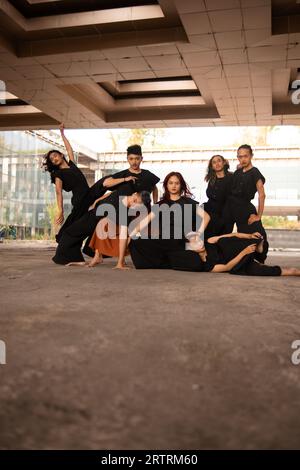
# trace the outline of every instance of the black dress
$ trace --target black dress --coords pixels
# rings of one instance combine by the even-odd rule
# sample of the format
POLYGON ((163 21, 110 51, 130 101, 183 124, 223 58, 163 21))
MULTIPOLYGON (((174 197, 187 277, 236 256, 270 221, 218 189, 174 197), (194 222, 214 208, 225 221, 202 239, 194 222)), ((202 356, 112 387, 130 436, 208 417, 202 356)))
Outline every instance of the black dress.
POLYGON ((88 211, 79 219, 64 230, 57 247, 55 256, 52 259, 55 263, 65 265, 72 262, 80 262, 84 261, 81 249, 83 241, 93 233, 99 221, 106 216, 112 220, 117 225, 128 225, 131 219, 128 215, 128 208, 121 203, 122 199, 126 196, 120 196, 117 192, 113 192, 105 199, 97 203, 95 209, 88 211), (115 210, 105 210, 113 208, 115 210), (105 208, 101 211, 102 206, 105 208))
POLYGON ((267 234, 260 220, 249 225, 248 220, 251 214, 257 214, 256 207, 251 202, 257 191, 256 184, 261 179, 264 185, 266 179, 256 167, 252 167, 251 169, 245 172, 241 169, 239 169, 233 174, 232 183, 231 194, 228 198, 224 211, 224 215, 226 222, 227 233, 231 233, 233 229, 234 223, 236 223, 238 232, 245 233, 250 233, 259 232, 264 238, 263 254, 256 253, 254 257, 262 263, 266 259, 269 245, 267 241, 267 234))
POLYGON ((56 240, 58 243, 63 233, 67 227, 77 220, 84 214, 97 198, 101 197, 106 192, 106 188, 103 187, 103 182, 105 178, 101 179, 90 188, 84 175, 74 162, 70 160, 68 164, 70 168, 59 169, 55 170, 52 174, 54 182, 57 177, 62 181, 63 190, 67 192, 72 192, 71 204, 73 206, 70 214, 67 218, 56 236, 56 240))
POLYGON ((143 233, 141 238, 135 240, 131 240, 129 248, 134 265, 138 269, 164 269, 171 268, 176 262, 182 266, 186 266, 188 270, 195 270, 197 266, 201 268, 199 264, 199 256, 192 252, 185 249, 186 236, 188 232, 196 230, 200 224, 200 219, 197 214, 198 203, 192 199, 187 197, 182 197, 176 201, 160 201, 152 207, 152 212, 155 216, 150 228, 143 233))
POLYGON ((205 211, 209 214, 211 218, 209 223, 205 231, 205 238, 207 238, 218 235, 227 234, 226 230, 228 229, 226 225, 226 220, 224 215, 224 211, 227 200, 231 192, 231 187, 232 183, 233 175, 232 173, 227 173, 223 178, 217 178, 213 181, 208 183, 206 194, 209 200, 203 204, 205 211))
POLYGON ((160 200, 157 204, 153 204, 152 211, 155 217, 151 225, 152 232, 155 238, 164 239, 177 239, 185 241, 188 233, 196 230, 200 227, 201 221, 197 211, 199 204, 198 202, 189 197, 181 196, 179 200, 174 201, 170 200, 160 200))

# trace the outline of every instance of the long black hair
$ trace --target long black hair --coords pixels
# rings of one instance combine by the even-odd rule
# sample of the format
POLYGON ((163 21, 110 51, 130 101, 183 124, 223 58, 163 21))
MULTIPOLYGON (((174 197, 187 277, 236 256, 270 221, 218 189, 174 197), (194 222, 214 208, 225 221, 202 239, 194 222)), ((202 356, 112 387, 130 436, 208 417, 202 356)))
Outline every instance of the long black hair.
POLYGON ((179 180, 180 184, 180 195, 184 197, 192 198, 193 196, 188 185, 184 179, 181 173, 173 171, 166 175, 166 176, 163 182, 164 193, 161 199, 161 201, 166 201, 164 202, 170 201, 170 194, 167 186, 168 184, 169 179, 174 176, 179 180))
POLYGON ((143 204, 144 204, 148 211, 149 213, 151 209, 151 196, 149 192, 144 190, 140 192, 141 199, 143 204))
POLYGON ((220 157, 222 159, 224 166, 223 168, 225 177, 229 172, 229 162, 221 155, 215 154, 217 155, 214 155, 210 158, 207 169, 207 173, 205 177, 205 181, 213 185, 216 180, 216 173, 212 166, 213 159, 216 157, 220 157))
POLYGON ((62 156, 66 163, 68 163, 63 153, 58 150, 52 149, 45 154, 43 158, 42 166, 44 169, 44 171, 46 171, 50 173, 51 182, 54 183, 55 183, 55 172, 58 168, 58 166, 53 164, 50 157, 53 153, 57 153, 62 156))

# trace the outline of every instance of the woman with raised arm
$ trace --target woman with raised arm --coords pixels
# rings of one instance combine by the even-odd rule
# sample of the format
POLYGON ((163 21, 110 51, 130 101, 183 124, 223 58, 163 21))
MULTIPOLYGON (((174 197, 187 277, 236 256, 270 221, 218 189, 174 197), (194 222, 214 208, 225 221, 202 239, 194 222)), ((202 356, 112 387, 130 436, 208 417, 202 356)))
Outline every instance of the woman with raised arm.
POLYGON ((89 208, 95 200, 99 198, 105 193, 107 189, 103 187, 103 182, 105 178, 100 179, 90 188, 85 177, 75 162, 73 150, 71 145, 64 133, 64 125, 61 123, 60 131, 68 156, 68 161, 63 153, 55 149, 51 150, 44 156, 43 165, 44 169, 50 173, 51 182, 55 184, 56 196, 58 211, 57 216, 55 221, 56 225, 62 225, 56 237, 58 243, 64 230, 83 215, 89 208), (72 211, 64 223, 63 190, 67 192, 72 192, 72 197, 71 201, 72 207, 72 211))

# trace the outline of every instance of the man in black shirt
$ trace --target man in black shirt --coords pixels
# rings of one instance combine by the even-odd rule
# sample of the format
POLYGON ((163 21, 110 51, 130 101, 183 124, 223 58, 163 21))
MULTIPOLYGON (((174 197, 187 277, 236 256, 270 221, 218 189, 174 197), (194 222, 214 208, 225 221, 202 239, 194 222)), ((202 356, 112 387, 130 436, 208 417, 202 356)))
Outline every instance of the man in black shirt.
POLYGON ((161 180, 158 177, 148 170, 142 169, 140 167, 143 159, 142 154, 142 148, 138 145, 133 145, 127 148, 127 160, 129 164, 129 168, 119 172, 105 179, 103 186, 111 190, 118 190, 119 194, 124 195, 130 195, 136 192, 145 191, 152 193, 153 201, 155 204, 158 199, 158 192, 156 184, 161 180))

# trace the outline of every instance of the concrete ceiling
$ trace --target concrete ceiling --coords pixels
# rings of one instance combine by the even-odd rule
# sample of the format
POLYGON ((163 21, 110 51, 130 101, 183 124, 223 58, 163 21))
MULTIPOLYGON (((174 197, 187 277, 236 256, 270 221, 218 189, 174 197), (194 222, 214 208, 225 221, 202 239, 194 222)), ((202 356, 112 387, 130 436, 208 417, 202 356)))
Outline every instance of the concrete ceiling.
POLYGON ((0 0, 0 79, 2 83, 0 98, 0 129, 13 129, 52 128, 62 121, 70 128, 150 127, 300 124, 300 105, 292 103, 293 82, 300 78, 300 3, 296 0, 32 0, 0 0))

